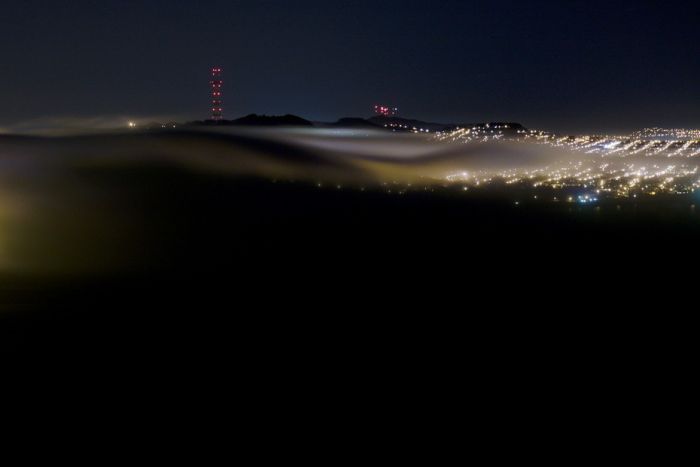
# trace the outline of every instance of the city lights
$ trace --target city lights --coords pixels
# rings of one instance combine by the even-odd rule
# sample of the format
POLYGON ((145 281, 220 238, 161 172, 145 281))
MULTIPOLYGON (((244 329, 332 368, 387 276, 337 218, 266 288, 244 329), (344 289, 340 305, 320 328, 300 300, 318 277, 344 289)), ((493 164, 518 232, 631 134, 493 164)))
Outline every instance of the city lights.
POLYGON ((435 134, 435 141, 472 144, 505 141, 516 144, 539 144, 559 149, 565 149, 568 156, 558 163, 535 169, 510 169, 498 171, 462 172, 446 175, 446 181, 478 185, 500 181, 507 185, 531 184, 533 188, 546 188, 567 190, 595 188, 595 195, 586 194, 569 197, 567 201, 585 204, 597 201, 601 197, 635 198, 640 195, 656 196, 662 194, 688 194, 700 188, 698 170, 700 163, 700 130, 677 129, 665 130, 657 128, 644 130, 622 137, 596 135, 572 136, 558 136, 538 131, 519 131, 515 137, 508 137, 499 131, 492 133, 488 127, 473 127, 435 134), (674 136, 672 140, 652 139, 660 136, 674 136))

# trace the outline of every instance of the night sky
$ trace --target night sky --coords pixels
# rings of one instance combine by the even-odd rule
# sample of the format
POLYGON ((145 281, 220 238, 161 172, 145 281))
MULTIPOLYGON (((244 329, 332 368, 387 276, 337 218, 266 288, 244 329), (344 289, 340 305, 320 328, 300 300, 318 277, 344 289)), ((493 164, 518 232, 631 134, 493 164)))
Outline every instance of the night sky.
POLYGON ((0 125, 50 117, 85 117, 104 116, 206 118, 209 67, 220 64, 225 72, 225 116, 231 118, 254 112, 271 114, 292 113, 314 120, 333 120, 345 116, 369 116, 372 103, 396 104, 404 116, 443 122, 514 120, 533 128, 572 132, 595 130, 623 131, 648 126, 700 126, 700 2, 648 1, 562 1, 352 0, 344 1, 260 0, 234 1, 155 0, 43 1, 3 1, 0 12, 0 125))

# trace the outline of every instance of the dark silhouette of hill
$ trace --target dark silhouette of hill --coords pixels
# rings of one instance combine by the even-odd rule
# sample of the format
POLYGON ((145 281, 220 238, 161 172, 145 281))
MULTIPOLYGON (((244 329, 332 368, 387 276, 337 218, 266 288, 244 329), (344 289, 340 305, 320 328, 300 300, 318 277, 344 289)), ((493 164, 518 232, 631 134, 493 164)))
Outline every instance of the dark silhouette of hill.
POLYGON ((445 124, 421 121, 421 120, 398 117, 375 116, 368 119, 368 122, 378 126, 396 131, 412 131, 414 128, 428 130, 432 132, 437 131, 446 131, 456 128, 457 125, 451 124, 445 124))
MULTIPOLYGON (((260 115, 253 113, 237 119, 216 121, 212 120, 196 121, 187 124, 194 126, 240 126, 261 127, 290 126, 343 128, 362 129, 384 129, 399 132, 407 132, 425 130, 432 132, 450 131, 460 128, 475 128, 485 133, 498 131, 508 136, 517 136, 519 131, 528 130, 522 124, 514 122, 450 123, 438 123, 400 117, 374 116, 366 119, 358 117, 345 117, 331 123, 321 122, 312 122, 296 115, 288 114, 277 116, 260 115)), ((150 129, 165 128, 174 128, 178 125, 173 123, 159 124, 154 123, 146 127, 150 129)))
POLYGON ((250 114, 234 120, 222 120, 218 121, 210 120, 192 122, 193 125, 218 126, 313 126, 313 123, 296 115, 288 114, 280 116, 274 116, 250 114))
POLYGON ((355 117, 344 117, 346 118, 340 118, 337 122, 332 123, 328 125, 334 127, 351 128, 355 128, 378 129, 384 129, 384 127, 378 125, 363 118, 355 117))
POLYGON ((480 123, 463 123, 457 124, 458 127, 463 128, 475 128, 483 130, 490 128, 503 130, 507 132, 516 132, 520 130, 524 131, 528 130, 526 127, 519 123, 515 122, 482 122, 480 123))
POLYGON ((281 116, 270 116, 264 115, 250 114, 246 116, 235 120, 234 119, 233 124, 238 125, 267 126, 313 126, 312 122, 292 114, 288 114, 281 116))
POLYGON ((447 123, 447 124, 423 121, 421 120, 398 117, 375 116, 366 120, 371 124, 396 131, 410 131, 424 129, 432 132, 439 131, 450 131, 459 128, 477 128, 483 131, 490 129, 499 130, 506 134, 517 135, 518 131, 527 129, 521 124, 516 122, 492 122, 470 123, 447 123))

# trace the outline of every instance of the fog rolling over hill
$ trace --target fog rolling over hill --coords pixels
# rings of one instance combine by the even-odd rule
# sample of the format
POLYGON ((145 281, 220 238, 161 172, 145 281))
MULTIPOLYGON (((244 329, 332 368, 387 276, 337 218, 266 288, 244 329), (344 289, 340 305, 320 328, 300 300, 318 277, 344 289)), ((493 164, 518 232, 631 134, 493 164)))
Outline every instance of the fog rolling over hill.
MULTIPOLYGON (((438 144, 423 136, 364 130, 327 130, 294 128, 285 130, 237 129, 111 133, 100 135, 54 137, 0 136, 0 271, 7 273, 34 273, 67 275, 128 269, 142 264, 158 264, 156 257, 167 258, 182 232, 176 227, 184 222, 188 229, 201 229, 202 237, 225 211, 244 212, 239 219, 244 227, 253 219, 274 219, 279 207, 254 193, 288 182, 316 190, 314 197, 336 196, 320 190, 333 189, 354 197, 368 190, 385 190, 387 183, 417 183, 424 187, 444 183, 445 176, 456 171, 513 165, 535 166, 561 155, 545 155, 540 149, 505 145, 499 147, 438 144), (225 189, 221 196, 212 198, 210 190, 225 189)), ((242 247, 234 234, 220 243, 222 249, 242 247)), ((179 248, 176 255, 193 254, 201 244, 179 248)), ((292 210, 304 216, 302 204, 292 210)))
MULTIPOLYGON (((601 165, 601 158, 529 142, 449 143, 436 141, 432 136, 367 128, 201 128, 195 130, 137 131, 57 137, 0 135, 0 346, 29 341, 28 347, 72 349, 81 354, 86 341, 95 349, 123 349, 124 335, 137 355, 149 345, 178 347, 180 335, 196 340, 192 330, 203 325, 202 344, 208 344, 213 333, 220 342, 229 342, 231 329, 241 329, 240 323, 264 319, 264 334, 270 331, 265 315, 241 312, 241 302, 273 302, 286 313, 283 303, 333 291, 337 300, 349 301, 358 287, 382 288, 398 280, 408 296, 428 285, 461 291, 467 270, 471 281, 490 281, 507 271, 519 280, 528 271, 568 263, 577 264, 577 274, 594 265, 589 258, 618 255, 618 244, 641 253, 633 258, 664 257, 667 262, 693 247, 700 232, 692 193, 669 198, 599 200, 595 205, 581 204, 592 191, 580 184, 570 188, 534 187, 560 168, 585 175, 601 165), (226 302, 231 311, 221 312, 213 303, 226 302), (144 339, 134 346, 136 334, 144 339)), ((626 159, 605 158, 603 166, 615 177, 613 166, 637 163, 626 159)), ((304 325, 285 315, 279 337, 304 325)), ((354 308, 365 314, 364 304, 354 308)))
POLYGON ((147 265, 157 265, 179 255, 197 257, 198 244, 176 246, 183 239, 182 223, 191 234, 218 236, 207 227, 223 219, 234 234, 207 246, 250 253, 236 236, 243 231, 230 227, 240 222, 242 227, 267 219, 274 223, 298 214, 304 219, 322 214, 304 210, 341 194, 350 199, 369 197, 368 191, 387 197, 429 192, 444 185, 451 174, 536 169, 573 160, 574 153, 532 144, 515 143, 463 144, 438 143, 425 135, 392 133, 379 130, 289 129, 273 130, 257 129, 134 132, 52 138, 17 136, 0 136, 0 271, 7 273, 87 274, 96 271, 105 273, 147 265), (286 214, 291 197, 276 205, 264 192, 293 182, 307 196, 320 198, 312 203, 296 205, 286 214), (239 217, 228 218, 226 211, 239 213, 239 217), (220 196, 212 196, 212 191, 223 190, 220 196))

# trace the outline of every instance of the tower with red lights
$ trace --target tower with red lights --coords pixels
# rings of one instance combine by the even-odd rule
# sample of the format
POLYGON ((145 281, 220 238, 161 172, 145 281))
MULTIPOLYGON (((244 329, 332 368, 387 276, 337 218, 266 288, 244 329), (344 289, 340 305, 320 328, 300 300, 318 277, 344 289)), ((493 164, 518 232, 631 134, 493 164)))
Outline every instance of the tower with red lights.
POLYGON ((211 92, 211 120, 215 121, 219 121, 223 119, 222 94, 222 87, 223 83, 222 76, 222 69, 219 67, 215 67, 211 69, 211 74, 212 78, 210 82, 211 92))
POLYGON ((382 105, 374 105, 374 111, 375 115, 379 116, 388 117, 394 117, 398 115, 398 108, 382 105))

